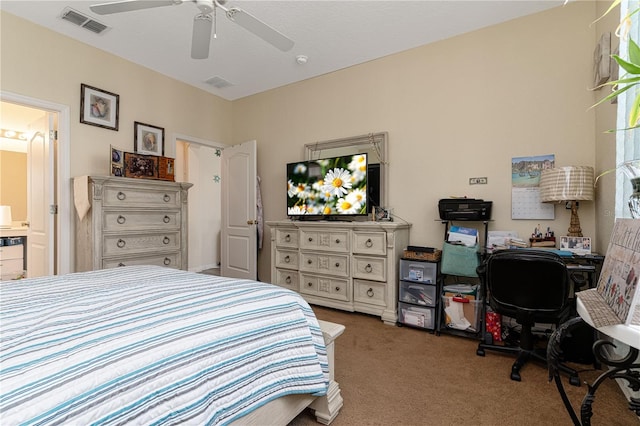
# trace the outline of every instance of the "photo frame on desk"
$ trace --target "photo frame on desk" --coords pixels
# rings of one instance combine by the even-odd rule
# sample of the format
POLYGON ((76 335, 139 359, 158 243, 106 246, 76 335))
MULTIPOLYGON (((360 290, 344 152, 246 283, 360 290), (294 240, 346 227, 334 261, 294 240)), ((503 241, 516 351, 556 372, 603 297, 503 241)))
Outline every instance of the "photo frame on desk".
POLYGON ((578 255, 582 255, 591 254, 591 237, 582 237, 564 236, 560 236, 560 250, 565 250, 573 253, 578 255))

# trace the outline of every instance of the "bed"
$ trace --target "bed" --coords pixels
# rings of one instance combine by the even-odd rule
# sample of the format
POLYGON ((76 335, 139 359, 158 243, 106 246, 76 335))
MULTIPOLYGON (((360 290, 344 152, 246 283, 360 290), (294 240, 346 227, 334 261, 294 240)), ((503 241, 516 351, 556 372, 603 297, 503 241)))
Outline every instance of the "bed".
POLYGON ((24 424, 202 424, 221 425, 234 424, 285 425, 309 405, 320 423, 330 424, 344 403, 333 375, 333 340, 345 330, 342 325, 318 321, 307 303, 296 293, 271 284, 219 277, 154 266, 129 266, 118 268, 0 283, 0 417, 3 425, 24 424))

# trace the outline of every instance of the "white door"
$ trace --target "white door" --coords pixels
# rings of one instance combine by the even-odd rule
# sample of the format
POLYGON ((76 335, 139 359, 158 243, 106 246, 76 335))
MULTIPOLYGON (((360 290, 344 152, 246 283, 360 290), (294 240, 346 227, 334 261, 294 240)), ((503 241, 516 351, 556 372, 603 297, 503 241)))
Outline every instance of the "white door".
POLYGON ((222 197, 221 260, 221 275, 229 277, 257 280, 257 207, 256 188, 257 184, 256 159, 256 140, 225 148, 222 153, 222 197))
POLYGON ((54 245, 53 232, 55 215, 49 209, 55 205, 53 170, 53 146, 55 142, 50 136, 50 132, 55 126, 53 114, 47 113, 45 117, 30 126, 33 135, 30 139, 28 146, 27 165, 27 221, 29 225, 27 236, 27 277, 36 277, 54 274, 54 245))

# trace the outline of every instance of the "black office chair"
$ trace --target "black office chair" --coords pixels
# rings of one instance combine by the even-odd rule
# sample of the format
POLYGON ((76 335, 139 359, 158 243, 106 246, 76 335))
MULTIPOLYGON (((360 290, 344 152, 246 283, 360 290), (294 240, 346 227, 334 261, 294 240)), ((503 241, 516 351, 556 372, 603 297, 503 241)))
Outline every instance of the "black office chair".
MULTIPOLYGON (((508 346, 492 343, 492 339, 486 334, 483 341, 478 345, 477 355, 484 356, 487 349, 518 355, 511 369, 511 380, 521 381, 520 370, 529 359, 533 358, 546 364, 546 348, 534 349, 534 336, 531 330, 535 323, 552 323, 557 325, 568 319, 571 308, 571 302, 569 297, 570 283, 566 265, 556 253, 541 250, 519 249, 499 250, 487 258, 477 269, 478 274, 492 309, 499 314, 514 318, 521 327, 519 346, 508 346)), ((569 375, 571 384, 579 386, 580 382, 576 371, 561 364, 560 369, 569 375)))

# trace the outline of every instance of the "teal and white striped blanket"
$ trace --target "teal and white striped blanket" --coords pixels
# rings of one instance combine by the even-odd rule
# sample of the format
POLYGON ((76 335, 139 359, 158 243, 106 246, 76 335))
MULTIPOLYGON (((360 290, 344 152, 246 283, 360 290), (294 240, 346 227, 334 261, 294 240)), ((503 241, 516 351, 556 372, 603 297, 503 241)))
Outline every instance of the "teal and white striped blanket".
POLYGON ((318 322, 308 304, 296 293, 271 284, 212 276, 153 266, 131 266, 90 272, 6 282, 0 283, 0 421, 2 425, 179 424, 226 424, 281 396, 302 393, 325 395, 329 376, 326 350, 318 322))

